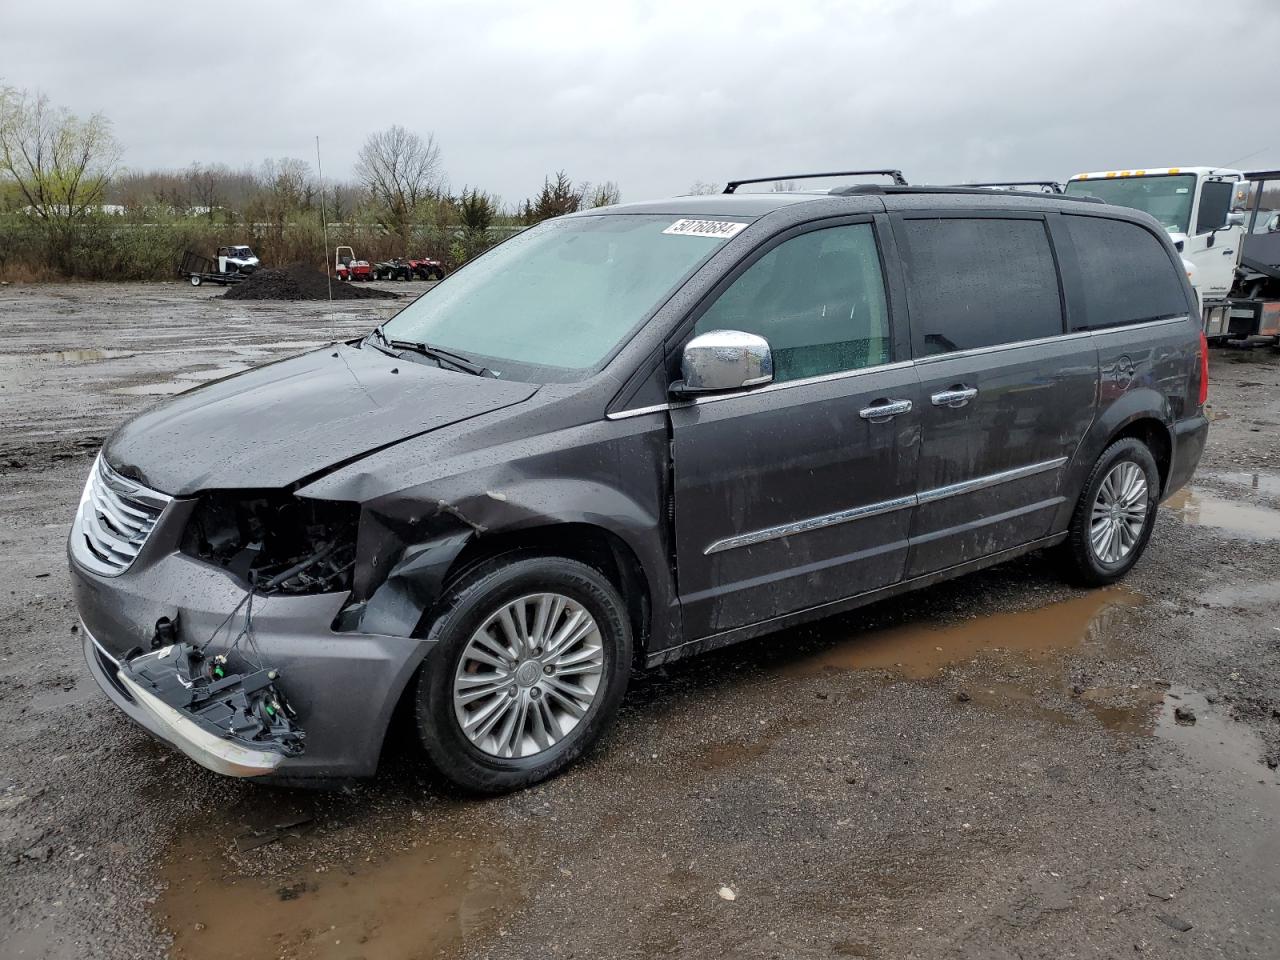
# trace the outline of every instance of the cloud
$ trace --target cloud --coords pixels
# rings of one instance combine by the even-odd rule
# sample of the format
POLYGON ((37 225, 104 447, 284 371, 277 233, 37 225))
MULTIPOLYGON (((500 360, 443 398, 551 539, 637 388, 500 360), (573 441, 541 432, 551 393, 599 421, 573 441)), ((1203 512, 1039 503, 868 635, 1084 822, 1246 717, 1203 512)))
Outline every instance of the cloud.
POLYGON ((481 185, 514 202, 536 190, 547 173, 564 167, 575 179, 616 180, 628 200, 670 195, 700 180, 845 167, 900 166, 916 183, 1021 177, 1064 178, 1083 169, 1224 163, 1257 150, 1248 166, 1280 166, 1280 135, 1266 124, 1280 42, 1280 8, 1269 0, 1167 4, 1104 0, 1052 4, 999 0, 942 5, 892 0, 757 2, 441 2, 423 6, 368 0, 362 3, 271 3, 221 9, 189 4, 133 3, 128 8, 69 0, 56 7, 27 4, 8 10, 0 50, 3 83, 42 89, 74 111, 109 115, 131 167, 182 167, 194 161, 252 165, 271 155, 314 159, 314 136, 322 139, 326 174, 345 178, 367 133, 396 123, 436 135, 452 185, 481 185))

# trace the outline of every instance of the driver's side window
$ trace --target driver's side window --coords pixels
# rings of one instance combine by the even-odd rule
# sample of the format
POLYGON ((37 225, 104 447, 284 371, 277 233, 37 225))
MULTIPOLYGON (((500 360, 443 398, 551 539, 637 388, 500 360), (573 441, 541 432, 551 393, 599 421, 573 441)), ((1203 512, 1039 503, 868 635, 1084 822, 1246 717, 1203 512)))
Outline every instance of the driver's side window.
POLYGON ((756 261, 729 287, 696 323, 695 334, 716 330, 738 330, 762 336, 769 342, 773 355, 775 383, 883 364, 892 358, 884 283, 872 225, 856 224, 815 230, 785 241, 756 261))

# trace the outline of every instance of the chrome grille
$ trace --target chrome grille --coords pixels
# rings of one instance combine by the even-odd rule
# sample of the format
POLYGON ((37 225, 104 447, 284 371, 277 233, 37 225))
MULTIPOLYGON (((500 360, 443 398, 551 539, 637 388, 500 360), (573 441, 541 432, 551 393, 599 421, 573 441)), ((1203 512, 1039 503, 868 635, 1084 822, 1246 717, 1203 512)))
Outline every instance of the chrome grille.
POLYGON ((72 529, 71 540, 73 556, 83 566, 101 575, 114 576, 123 572, 134 562, 164 509, 172 498, 142 486, 117 474, 98 456, 85 487, 72 529))

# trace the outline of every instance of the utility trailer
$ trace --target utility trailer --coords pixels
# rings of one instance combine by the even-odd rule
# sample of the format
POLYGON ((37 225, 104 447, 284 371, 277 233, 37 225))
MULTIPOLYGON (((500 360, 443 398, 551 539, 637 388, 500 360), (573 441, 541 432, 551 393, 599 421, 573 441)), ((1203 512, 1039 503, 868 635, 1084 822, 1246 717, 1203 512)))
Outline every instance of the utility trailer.
POLYGON ((228 271, 220 268, 220 262, 192 251, 185 251, 178 267, 179 276, 188 279, 193 286, 198 286, 206 281, 224 285, 239 283, 248 277, 249 273, 243 273, 238 270, 228 271))

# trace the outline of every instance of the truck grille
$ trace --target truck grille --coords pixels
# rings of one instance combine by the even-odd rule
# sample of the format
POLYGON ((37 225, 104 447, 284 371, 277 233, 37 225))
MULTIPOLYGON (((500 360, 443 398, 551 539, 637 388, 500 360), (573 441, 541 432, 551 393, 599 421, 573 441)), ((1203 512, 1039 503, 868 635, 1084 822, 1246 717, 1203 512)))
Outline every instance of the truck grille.
POLYGON ((99 456, 88 479, 72 529, 71 542, 73 556, 83 566, 101 575, 114 576, 123 572, 134 562, 165 507, 171 498, 142 486, 118 474, 99 456))

